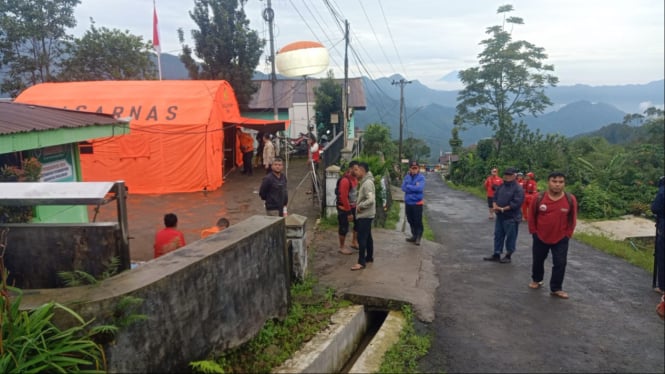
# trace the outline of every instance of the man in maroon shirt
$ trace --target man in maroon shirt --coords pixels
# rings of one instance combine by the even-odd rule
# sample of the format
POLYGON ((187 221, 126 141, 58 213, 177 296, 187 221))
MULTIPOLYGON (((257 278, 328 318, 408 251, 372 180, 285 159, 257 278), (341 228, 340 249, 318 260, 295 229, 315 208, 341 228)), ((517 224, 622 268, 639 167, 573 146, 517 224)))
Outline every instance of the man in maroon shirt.
POLYGON ((528 218, 529 231, 533 237, 532 253, 533 257, 532 264, 532 281, 528 286, 533 289, 537 289, 541 287, 544 275, 544 263, 550 250, 552 254, 552 274, 550 280, 550 287, 551 295, 564 299, 568 299, 568 294, 562 290, 562 286, 567 262, 568 243, 573 234, 575 228, 577 215, 577 202, 575 196, 564 191, 565 183, 565 174, 558 172, 551 172, 547 179, 547 190, 538 195, 533 199, 530 209, 531 213, 528 218))
MULTIPOLYGON (((339 252, 346 255, 351 255, 353 252, 345 248, 345 239, 349 229, 349 221, 355 221, 357 190, 358 181, 355 175, 358 168, 358 161, 352 160, 349 165, 347 170, 338 182, 337 191, 337 204, 338 224, 339 246, 339 252)), ((354 225, 351 247, 358 249, 357 232, 355 222, 354 225)))

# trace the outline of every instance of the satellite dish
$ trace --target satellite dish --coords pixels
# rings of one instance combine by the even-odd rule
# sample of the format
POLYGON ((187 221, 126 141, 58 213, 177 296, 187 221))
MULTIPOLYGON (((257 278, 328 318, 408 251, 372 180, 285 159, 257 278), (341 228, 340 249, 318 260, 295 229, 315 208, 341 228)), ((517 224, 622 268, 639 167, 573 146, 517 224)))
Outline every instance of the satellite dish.
POLYGON ((278 50, 276 56, 276 66, 280 74, 290 77, 298 77, 316 74, 320 73, 326 70, 329 64, 329 55, 327 50, 321 43, 312 41, 298 41, 287 45, 278 50))

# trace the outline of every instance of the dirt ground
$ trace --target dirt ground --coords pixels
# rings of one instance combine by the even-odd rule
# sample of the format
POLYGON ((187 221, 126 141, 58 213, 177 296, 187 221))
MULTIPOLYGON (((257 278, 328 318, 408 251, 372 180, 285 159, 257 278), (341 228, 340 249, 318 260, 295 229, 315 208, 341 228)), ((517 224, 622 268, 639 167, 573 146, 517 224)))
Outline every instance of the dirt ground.
MULTIPOLYGON (((252 176, 243 175, 237 170, 233 170, 226 176, 223 186, 215 191, 156 195, 143 195, 131 194, 131 185, 127 201, 128 221, 130 240, 130 257, 133 262, 147 261, 153 258, 153 244, 155 233, 163 228, 163 216, 167 213, 175 213, 178 217, 178 229, 184 232, 186 244, 200 239, 201 230, 214 225, 218 218, 226 217, 232 225, 254 215, 265 214, 263 203, 258 194, 258 190, 265 172, 261 170, 255 170, 252 176)), ((319 214, 311 195, 306 192, 311 189, 310 179, 302 181, 307 176, 306 158, 292 158, 289 163, 288 174, 289 204, 287 213, 307 216, 310 220, 307 225, 308 229, 312 229, 319 214)), ((109 204, 102 207, 95 221, 99 222, 116 220, 115 204, 109 204)), ((91 220, 95 214, 91 206, 90 214, 91 220)))
POLYGON ((575 231, 593 234, 603 235, 615 240, 625 240, 626 238, 655 236, 655 222, 645 218, 628 215, 617 220, 595 221, 579 221, 575 231))

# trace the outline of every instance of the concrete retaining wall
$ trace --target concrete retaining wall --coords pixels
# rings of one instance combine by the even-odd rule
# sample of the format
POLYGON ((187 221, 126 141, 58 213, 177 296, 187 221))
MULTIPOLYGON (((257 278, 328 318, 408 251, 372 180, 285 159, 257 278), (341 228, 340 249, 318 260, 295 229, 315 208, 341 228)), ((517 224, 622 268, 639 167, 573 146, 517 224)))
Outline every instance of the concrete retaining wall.
POLYGON ((9 272, 9 283, 24 289, 65 287, 64 282, 58 277, 57 272, 80 270, 97 277, 107 270, 109 261, 116 256, 120 261, 120 270, 130 269, 129 250, 123 243, 121 230, 117 223, 110 222, 106 223, 72 224, 10 224, 0 225, 0 229, 8 228, 7 245, 4 259, 5 265, 9 272))
POLYGON ((289 304, 290 270, 286 250, 285 221, 278 217, 254 216, 206 239, 194 242, 182 248, 104 281, 97 285, 60 289, 25 291, 21 308, 30 309, 51 300, 70 306, 87 320, 93 317, 100 323, 114 322, 126 312, 117 308, 125 295, 141 298, 144 302, 133 312, 146 315, 148 320, 138 322, 120 330, 114 341, 105 347, 110 372, 186 372, 188 362, 204 359, 211 350, 222 350, 238 346, 255 336, 267 319, 286 317, 289 304))

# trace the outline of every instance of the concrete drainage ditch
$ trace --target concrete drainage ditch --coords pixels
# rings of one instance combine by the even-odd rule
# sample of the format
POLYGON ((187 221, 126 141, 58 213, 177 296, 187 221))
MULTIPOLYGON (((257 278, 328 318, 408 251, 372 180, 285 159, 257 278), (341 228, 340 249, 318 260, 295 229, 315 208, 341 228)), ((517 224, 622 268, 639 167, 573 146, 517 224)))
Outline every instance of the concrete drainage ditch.
POLYGON ((378 371, 385 353, 398 339, 405 322, 402 313, 397 311, 370 311, 360 304, 340 310, 331 317, 331 326, 319 333, 291 358, 272 372, 279 373, 369 373, 378 371))

